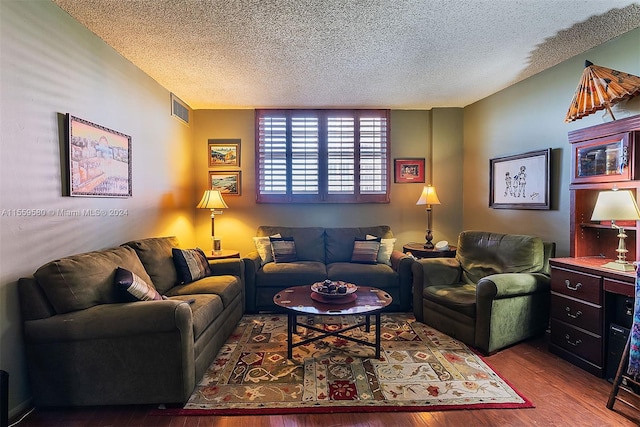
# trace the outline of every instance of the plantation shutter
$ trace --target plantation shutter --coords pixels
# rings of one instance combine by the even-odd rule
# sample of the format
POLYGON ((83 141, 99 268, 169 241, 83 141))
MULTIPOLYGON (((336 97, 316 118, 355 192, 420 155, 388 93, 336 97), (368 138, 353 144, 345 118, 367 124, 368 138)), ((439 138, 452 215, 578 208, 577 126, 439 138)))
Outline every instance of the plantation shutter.
POLYGON ((256 200, 260 203, 284 203, 288 202, 315 203, 387 203, 389 199, 389 110, 256 110, 256 175, 258 182, 256 186, 256 200))

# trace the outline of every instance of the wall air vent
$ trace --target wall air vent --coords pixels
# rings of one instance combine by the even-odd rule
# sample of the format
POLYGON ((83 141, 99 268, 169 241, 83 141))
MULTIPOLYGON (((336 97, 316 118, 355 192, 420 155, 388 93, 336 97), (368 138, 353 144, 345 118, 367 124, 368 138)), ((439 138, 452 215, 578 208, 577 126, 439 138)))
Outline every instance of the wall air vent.
POLYGON ((172 93, 171 94, 171 111, 173 116, 181 120, 184 124, 189 125, 190 121, 190 112, 191 110, 188 105, 179 98, 172 93))

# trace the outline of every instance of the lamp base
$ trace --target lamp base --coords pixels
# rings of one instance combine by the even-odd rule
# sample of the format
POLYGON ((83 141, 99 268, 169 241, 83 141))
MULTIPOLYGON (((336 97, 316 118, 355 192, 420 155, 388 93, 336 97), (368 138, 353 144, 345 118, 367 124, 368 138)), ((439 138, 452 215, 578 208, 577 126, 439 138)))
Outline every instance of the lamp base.
POLYGON ((635 271, 635 266, 625 261, 626 262, 620 262, 612 261, 602 265, 601 267, 619 271, 628 272, 635 271))

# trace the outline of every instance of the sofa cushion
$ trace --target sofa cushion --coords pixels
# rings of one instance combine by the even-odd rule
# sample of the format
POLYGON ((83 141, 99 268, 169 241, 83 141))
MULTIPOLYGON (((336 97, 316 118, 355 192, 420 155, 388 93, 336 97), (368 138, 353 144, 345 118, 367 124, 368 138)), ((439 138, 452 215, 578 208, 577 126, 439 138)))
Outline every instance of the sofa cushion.
POLYGON ((284 238, 278 238, 270 237, 271 244, 274 262, 279 263, 284 263, 297 261, 297 257, 295 241, 292 237, 284 238))
POLYGON ((351 262, 357 263, 372 264, 377 263, 379 248, 380 250, 380 243, 379 239, 373 240, 364 240, 356 239, 354 242, 353 252, 352 253, 351 262))
POLYGON ((169 237, 149 238, 128 242, 123 245, 132 247, 138 255, 150 277, 155 288, 162 294, 177 284, 177 274, 173 260, 172 248, 179 246, 178 240, 174 235, 169 237))
POLYGON ((256 286, 261 287, 277 287, 281 289, 292 286, 309 285, 316 282, 325 280, 327 277, 327 271, 324 263, 312 261, 298 261, 290 263, 271 263, 267 264, 256 273, 256 286))
POLYGON ((123 300, 131 302, 136 301, 162 300, 162 296, 153 287, 138 276, 130 271, 117 266, 115 277, 115 285, 123 300))
POLYGON ((350 262, 353 249, 353 243, 356 238, 364 239, 367 234, 382 238, 392 238, 393 236, 389 226, 374 226, 373 227, 351 228, 328 228, 325 230, 326 248, 326 263, 329 264, 336 262, 350 262))
POLYGON ((170 297, 173 300, 181 300, 189 303, 192 313, 194 339, 198 339, 200 336, 209 326, 224 310, 222 299, 218 295, 210 294, 201 294, 199 295, 182 295, 170 297))
POLYGON ((169 291, 166 296, 183 296, 203 294, 214 294, 220 296, 225 308, 238 296, 242 294, 242 283, 236 276, 226 275, 208 276, 202 279, 186 284, 176 286, 169 291))
POLYGON ((293 237, 296 244, 296 252, 298 260, 305 261, 315 261, 325 263, 325 245, 324 228, 318 227, 290 227, 268 226, 259 226, 256 235, 260 237, 265 236, 269 236, 279 234, 283 237, 293 237))
POLYGON ((341 280, 363 286, 370 286, 384 289, 397 288, 399 284, 398 274, 391 267, 384 264, 360 264, 347 262, 345 263, 334 263, 327 265, 327 278, 333 280, 341 280))
POLYGON ((542 240, 538 237, 523 235, 503 234, 480 231, 465 231, 459 234, 456 256, 463 270, 463 280, 468 283, 476 283, 482 278, 490 274, 509 273, 539 272, 544 266, 544 246, 542 240))
POLYGON ((172 248, 172 256, 175 267, 176 267, 178 283, 183 284, 190 283, 194 281, 210 275, 211 272, 208 261, 205 254, 200 248, 190 249, 184 249, 172 248))
POLYGON ((77 310, 81 310, 101 304, 115 303, 120 301, 114 285, 115 274, 118 267, 124 268, 135 274, 147 283, 152 284, 152 281, 134 250, 129 247, 119 247, 110 249, 75 255, 52 261, 40 267, 34 274, 40 285, 57 313, 65 313, 77 310))

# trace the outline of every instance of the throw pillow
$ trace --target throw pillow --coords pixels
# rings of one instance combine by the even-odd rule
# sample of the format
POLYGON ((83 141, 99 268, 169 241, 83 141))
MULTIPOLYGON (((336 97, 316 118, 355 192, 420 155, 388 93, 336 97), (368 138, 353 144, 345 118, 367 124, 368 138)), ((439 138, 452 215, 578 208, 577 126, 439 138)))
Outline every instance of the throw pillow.
POLYGON ((178 281, 179 284, 187 284, 210 275, 211 272, 207 258, 203 251, 199 248, 182 250, 177 248, 172 248, 172 254, 174 263, 177 271, 178 281))
POLYGON ((366 239, 364 240, 356 238, 354 242, 354 246, 351 261, 355 263, 376 264, 378 256, 378 252, 380 248, 380 240, 366 239))
POLYGON ((278 238, 270 237, 270 240, 272 248, 274 261, 277 263, 285 263, 290 262, 297 261, 297 256, 295 244, 293 237, 282 238, 278 238))
POLYGON ((121 267, 117 267, 115 275, 115 284, 117 289, 125 301, 138 301, 161 300, 164 298, 154 288, 134 273, 121 267))
POLYGON ((271 236, 261 237, 253 237, 254 242, 258 253, 261 259, 261 265, 264 265, 269 262, 273 262, 273 252, 271 246, 270 237, 281 238, 281 234, 275 234, 271 236))
MULTIPOLYGON (((394 249, 394 246, 397 240, 396 238, 390 238, 384 239, 380 239, 380 248, 378 252, 378 256, 377 261, 378 263, 382 263, 387 265, 391 265, 390 257, 394 249)), ((365 239, 370 240, 379 239, 375 236, 371 235, 367 235, 365 239)))

